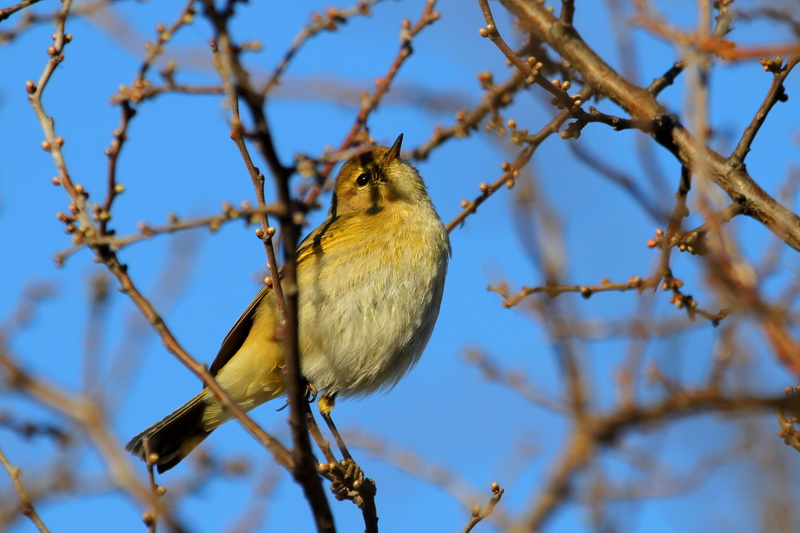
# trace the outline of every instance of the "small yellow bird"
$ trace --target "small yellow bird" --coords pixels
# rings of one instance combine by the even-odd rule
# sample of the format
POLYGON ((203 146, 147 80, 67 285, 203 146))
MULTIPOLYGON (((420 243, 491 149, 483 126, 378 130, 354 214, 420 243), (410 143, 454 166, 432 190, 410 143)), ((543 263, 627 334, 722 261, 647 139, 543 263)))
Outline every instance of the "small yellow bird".
MULTIPOLYGON (((297 273, 299 292, 299 332, 301 370, 311 387, 322 394, 321 409, 333 407, 333 398, 365 395, 394 386, 417 362, 431 335, 438 316, 451 249, 448 234, 427 193, 425 184, 415 168, 399 157, 403 135, 399 136, 392 147, 377 147, 347 161, 338 174, 327 219, 301 242, 297 251, 297 273)), ((244 312, 224 340, 210 371, 222 388, 246 411, 285 394, 283 348, 275 330, 282 322, 273 291, 265 285, 244 312)), ((188 402, 132 439, 125 449, 145 460, 144 438, 158 458, 156 463, 159 473, 172 468, 230 416, 207 388, 188 402)))

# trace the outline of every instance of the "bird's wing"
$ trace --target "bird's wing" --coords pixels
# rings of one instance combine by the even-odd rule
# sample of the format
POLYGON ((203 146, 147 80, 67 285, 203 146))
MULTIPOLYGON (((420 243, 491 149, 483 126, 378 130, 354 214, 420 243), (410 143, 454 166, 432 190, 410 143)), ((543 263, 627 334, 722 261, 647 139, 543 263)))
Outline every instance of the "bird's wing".
POLYGON ((309 257, 314 253, 316 247, 323 245, 323 243, 329 240, 334 236, 341 225, 342 218, 329 218, 304 238, 298 246, 296 254, 298 267, 309 257))
POLYGON ((256 311, 258 307, 265 297, 272 291, 271 287, 265 285, 238 319, 223 341, 220 349, 209 370, 212 376, 215 376, 219 371, 239 350, 250 333, 256 311))
MULTIPOLYGON (((247 338, 252 327, 256 311, 264 299, 272 292, 272 288, 265 285, 235 323, 223 341, 220 349, 209 370, 212 376, 216 375, 221 369, 239 350, 247 338)), ((298 268, 309 257, 313 254, 315 248, 330 239, 332 231, 329 231, 332 222, 328 220, 307 236, 299 245, 297 251, 297 258, 298 268)))

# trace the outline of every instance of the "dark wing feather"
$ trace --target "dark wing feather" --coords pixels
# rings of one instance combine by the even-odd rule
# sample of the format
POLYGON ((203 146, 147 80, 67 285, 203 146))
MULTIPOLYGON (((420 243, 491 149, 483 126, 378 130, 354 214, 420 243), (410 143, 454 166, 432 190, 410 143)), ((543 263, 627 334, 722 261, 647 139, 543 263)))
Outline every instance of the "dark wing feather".
POLYGON ((335 234, 337 229, 341 226, 341 217, 330 217, 304 238, 298 246, 296 254, 298 266, 304 262, 304 260, 314 252, 315 247, 321 246, 323 242, 328 241, 335 234))
MULTIPOLYGON (((271 287, 264 286, 248 307, 242 314, 224 339, 220 349, 209 370, 212 376, 216 375, 219 371, 240 349, 250 333, 257 308, 265 297, 272 291, 271 287)), ((298 266, 312 253, 315 246, 320 246, 322 241, 329 239, 331 233, 327 231, 333 220, 329 219, 310 234, 299 244, 297 251, 298 266)))
POLYGON ((242 314, 227 335, 223 341, 220 349, 209 370, 212 376, 215 376, 219 371, 239 350, 248 336, 252 326, 256 310, 263 299, 271 292, 272 288, 265 285, 260 291, 248 307, 242 314))

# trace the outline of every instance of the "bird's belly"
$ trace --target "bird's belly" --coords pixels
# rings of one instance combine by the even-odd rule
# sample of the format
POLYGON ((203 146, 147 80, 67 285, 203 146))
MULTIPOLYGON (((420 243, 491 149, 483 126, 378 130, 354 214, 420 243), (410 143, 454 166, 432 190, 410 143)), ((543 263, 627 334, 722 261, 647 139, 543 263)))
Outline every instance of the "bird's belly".
POLYGON ((336 279, 316 280, 312 276, 300 280, 300 331, 303 374, 315 388, 326 393, 344 396, 359 396, 394 386, 418 360, 430 336, 438 313, 441 296, 441 283, 437 283, 437 276, 442 275, 436 265, 423 265, 427 268, 406 268, 394 269, 383 264, 363 269, 349 276, 340 276, 336 279), (428 277, 419 273, 430 272, 428 277))

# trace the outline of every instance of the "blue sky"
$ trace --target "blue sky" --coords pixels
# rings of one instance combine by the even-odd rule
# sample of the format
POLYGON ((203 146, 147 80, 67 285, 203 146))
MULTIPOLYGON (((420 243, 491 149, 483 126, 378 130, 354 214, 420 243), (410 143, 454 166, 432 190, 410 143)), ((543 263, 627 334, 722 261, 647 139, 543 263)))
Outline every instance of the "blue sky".
MULTIPOLYGON (((523 374, 535 390, 554 397, 562 391, 558 368, 544 329, 520 309, 507 310, 485 286, 505 279, 513 287, 541 284, 542 274, 526 253, 520 237, 534 230, 513 218, 514 191, 502 190, 452 233, 453 255, 439 322, 420 364, 389 394, 339 403, 333 415, 341 429, 354 429, 454 471, 486 501, 494 480, 507 489, 499 509, 515 515, 524 511, 557 457, 567 429, 563 420, 484 378, 464 357, 465 349, 480 347, 503 367, 523 374)), ((51 283, 56 295, 39 307, 30 326, 13 338, 9 348, 26 368, 72 391, 80 388, 85 348, 88 280, 102 270, 84 249, 57 269, 52 257, 70 244, 54 214, 67 208, 66 194, 49 183, 55 171, 49 154, 41 150, 42 132, 25 98, 24 82, 40 76, 52 28, 41 24, 0 50, 0 239, 6 251, 0 278, 0 317, 9 315, 27 284, 51 283)), ((217 213, 223 201, 253 200, 252 184, 229 136, 228 113, 219 96, 166 96, 141 105, 120 160, 120 181, 128 187, 115 204, 113 225, 120 234, 135 233, 137 222, 164 223, 170 211, 186 217, 217 213)), ((265 254, 252 229, 232 222, 218 231, 159 237, 128 247, 119 254, 143 293, 150 297, 184 347, 198 360, 210 362, 229 328, 257 291, 265 254), (158 279, 176 255, 192 263, 164 283, 158 279)), ((418 18, 423 1, 381 2, 369 18, 355 17, 336 33, 322 33, 301 50, 267 109, 281 158, 288 163, 296 153, 319 154, 325 145, 337 145, 354 120, 358 95, 384 74, 396 52, 400 20, 418 18)), ((133 78, 142 58, 142 39, 151 37, 156 22, 172 22, 179 6, 154 3, 120 3, 113 17, 68 21, 74 38, 43 99, 65 141, 65 155, 74 180, 102 198, 107 162, 103 152, 120 117, 108 97, 133 78), (114 20, 123 21, 132 31, 109 30, 114 20)), ((658 255, 644 246, 657 226, 630 197, 577 162, 562 139, 552 137, 537 151, 531 164, 544 197, 560 215, 566 244, 565 282, 590 284, 650 274, 658 255)), ((389 98, 370 119, 371 135, 385 144, 404 132, 404 148, 414 148, 430 138, 435 124, 450 125, 461 102, 473 105, 482 96, 475 74, 488 69, 502 82, 509 73, 498 50, 476 32, 484 23, 476 2, 440 1, 441 20, 420 34, 389 98), (427 108, 417 94, 444 98, 443 110, 427 108)), ((200 384, 141 323, 132 335, 137 313, 125 296, 115 291, 102 325, 100 375, 119 445, 196 393, 200 384)), ((609 507, 626 531, 698 531, 758 525, 757 509, 727 508, 723 502, 761 492, 756 461, 724 466, 688 493, 638 504, 622 501, 609 507)), ((467 524, 468 510, 441 488, 408 475, 367 450, 353 447, 357 460, 377 483, 381 531, 455 531, 467 524)), ((459 201, 477 196, 479 183, 499 178, 501 162, 515 157, 502 138, 479 130, 469 138, 448 143, 417 164, 445 223, 460 212, 459 201)), ((275 473, 271 459, 234 423, 215 432, 205 446, 217 455, 249 457, 255 469, 246 480, 217 479, 183 500, 178 513, 195 531, 223 531, 247 509, 254 478, 275 473)), ((771 81, 755 62, 721 66, 712 77, 711 123, 715 126, 714 146, 728 151, 757 108, 771 81)), ((635 445, 663 451, 659 456, 673 475, 689 474, 740 436, 715 416, 703 416, 631 439, 635 445)), ((255 3, 242 7, 233 29, 238 40, 260 39, 265 49, 245 57, 257 76, 269 73, 319 2, 255 3)), ((66 497, 40 506, 42 518, 55 531, 141 531, 140 510, 114 492, 75 498, 66 497)), ((796 79, 789 77, 790 100, 772 112, 748 159, 748 169, 774 195, 798 160, 796 79)), ((707 354, 714 343, 710 324, 702 324, 668 342, 653 343, 646 357, 686 383, 696 383, 708 368, 707 354)), ((166 56, 178 60, 180 81, 217 85, 206 44, 212 34, 205 20, 199 19, 177 35, 166 56)), ((613 374, 624 359, 629 343, 617 339, 582 344, 584 362, 592 371, 592 393, 602 407, 615 405, 613 374)), ((264 518, 263 531, 308 531, 312 525, 300 489, 281 472, 264 518)), ((634 150, 635 132, 613 132, 599 124, 586 128, 579 142, 643 183, 645 174, 634 150)), ((614 67, 621 62, 609 31, 603 2, 578 2, 575 27, 614 67)), ((0 446, 33 484, 47 467, 40 457, 59 457, 46 439, 25 441, 0 428, 0 446)), ((558 301, 578 317, 631 317, 643 296, 609 293, 585 301, 567 294, 558 301)), ((757 362, 742 383, 751 390, 774 394, 790 383, 755 332, 744 339, 757 362)), ((634 33, 641 85, 662 74, 679 56, 671 46, 636 29, 634 33)), ((507 116, 535 132, 553 116, 540 89, 522 93, 507 116)), ((733 224, 749 257, 759 257, 773 237, 755 222, 743 220, 733 224)), ((17 395, 2 393, 0 409, 22 419, 64 421, 17 395)), ((743 25, 731 36, 742 44, 791 40, 781 25, 743 25)), ((589 531, 586 508, 571 504, 558 511, 548 531, 589 531)), ((696 260, 676 254, 673 267, 695 296, 702 299, 704 273, 696 260)), ((268 430, 286 439, 285 413, 268 404, 251 413, 268 430)), ((340 531, 360 531, 361 515, 352 504, 331 501, 340 531)), ((663 149, 654 153, 668 182, 669 196, 654 197, 669 206, 680 168, 663 149)), ((90 478, 103 470, 98 457, 92 452, 66 457, 90 478)), ((676 24, 694 24, 694 2, 671 2, 668 14, 676 24)), ((686 98, 682 78, 661 97, 671 111, 681 112, 686 98)), ((636 481, 641 474, 609 457, 608 470, 620 482, 636 481)), ((772 290, 797 272, 797 258, 788 251, 772 290)), ((682 314, 658 292, 653 314, 666 319, 682 314)), ((191 469, 183 464, 160 479, 168 487, 182 483, 191 469)), ((309 230, 322 220, 330 197, 322 196, 323 209, 309 216, 309 230)), ((499 5, 492 3, 502 31, 508 27, 499 5)), ((791 451, 775 441, 778 455, 791 460, 791 451)), ((612 115, 621 112, 605 101, 598 106, 612 115)), ((31 531, 30 523, 18 521, 13 531, 31 531)), ((772 421, 767 415, 752 420, 754 426, 772 421)))

